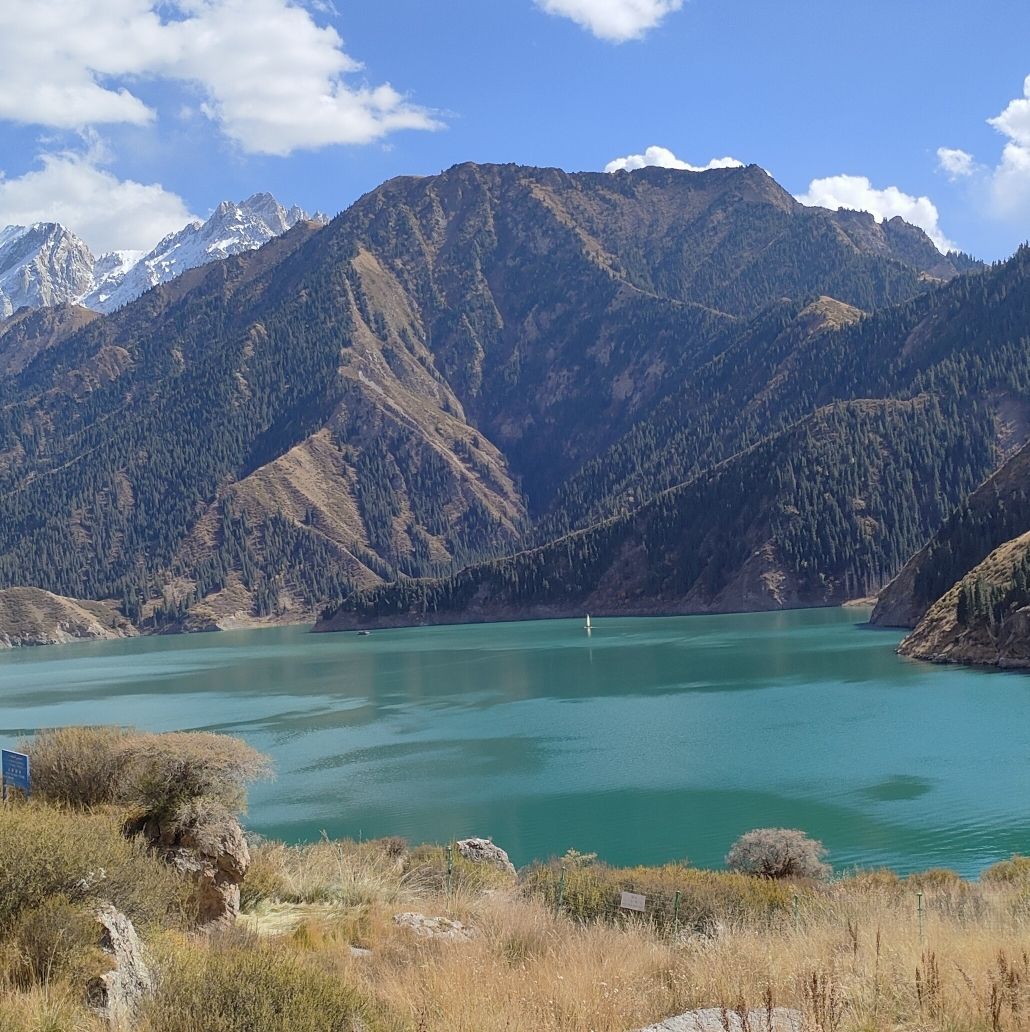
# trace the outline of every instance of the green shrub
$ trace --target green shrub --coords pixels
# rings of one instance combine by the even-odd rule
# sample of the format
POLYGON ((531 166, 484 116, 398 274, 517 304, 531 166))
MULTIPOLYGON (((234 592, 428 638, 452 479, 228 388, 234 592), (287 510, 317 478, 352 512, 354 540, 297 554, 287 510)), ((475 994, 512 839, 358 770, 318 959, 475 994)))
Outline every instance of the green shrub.
POLYGON ((37 802, 0 808, 0 936, 8 934, 25 911, 41 908, 51 897, 64 897, 72 902, 105 899, 127 914, 137 925, 179 923, 186 919, 192 885, 146 850, 143 844, 129 841, 122 834, 119 818, 111 814, 58 811, 37 802))
POLYGON ((353 1032, 357 1027, 372 1032, 381 1029, 357 992, 334 977, 309 965, 280 945, 269 945, 239 935, 213 940, 206 948, 185 944, 168 952, 160 964, 157 992, 145 1009, 140 1032, 335 1032, 353 1032))

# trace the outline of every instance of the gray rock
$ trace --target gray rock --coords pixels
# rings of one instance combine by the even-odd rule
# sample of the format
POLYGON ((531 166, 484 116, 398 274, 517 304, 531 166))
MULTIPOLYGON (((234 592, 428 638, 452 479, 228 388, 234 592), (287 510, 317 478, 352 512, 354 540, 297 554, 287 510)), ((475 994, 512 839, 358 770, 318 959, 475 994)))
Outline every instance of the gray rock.
POLYGON ((465 926, 460 922, 441 917, 431 917, 415 912, 406 912, 395 915, 394 920, 398 926, 409 928, 418 938, 452 941, 468 941, 475 937, 474 930, 465 926))
POLYGON ((795 1009, 778 1007, 770 1012, 764 1008, 750 1009, 742 1014, 738 1011, 719 1008, 706 1008, 690 1011, 639 1031, 644 1032, 802 1032, 804 1025, 803 1013, 795 1009))
POLYGON ((143 998, 153 990, 152 977, 145 959, 144 949, 130 920, 110 904, 103 904, 97 910, 96 917, 100 930, 99 947, 111 957, 112 969, 92 979, 87 986, 87 998, 90 1005, 115 1029, 126 1029, 133 1026, 143 998))
POLYGON ((489 864, 512 875, 516 875, 516 870, 506 851, 496 845, 488 838, 470 838, 456 842, 459 854, 468 861, 489 864))
POLYGON ((210 931, 233 924, 240 913, 240 886, 250 865, 250 854, 243 830, 236 818, 226 813, 217 813, 212 817, 203 815, 182 825, 177 823, 167 826, 153 819, 132 825, 127 829, 129 834, 140 833, 168 864, 194 881, 196 886, 197 924, 203 930, 210 931))

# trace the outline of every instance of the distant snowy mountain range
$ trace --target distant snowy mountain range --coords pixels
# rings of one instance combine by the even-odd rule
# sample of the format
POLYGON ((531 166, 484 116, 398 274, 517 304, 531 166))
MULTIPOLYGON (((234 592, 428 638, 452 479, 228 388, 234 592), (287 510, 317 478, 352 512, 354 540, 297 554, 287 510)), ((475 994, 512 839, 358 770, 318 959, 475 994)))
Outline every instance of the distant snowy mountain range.
POLYGON ((173 279, 191 268, 257 248, 303 220, 328 222, 321 212, 311 216, 297 206, 287 209, 268 193, 257 193, 241 203, 222 202, 207 221, 192 223, 166 237, 150 252, 116 251, 96 257, 82 240, 60 223, 37 223, 28 227, 12 225, 0 230, 0 319, 23 307, 40 308, 70 301, 102 313, 112 312, 157 285, 173 279))

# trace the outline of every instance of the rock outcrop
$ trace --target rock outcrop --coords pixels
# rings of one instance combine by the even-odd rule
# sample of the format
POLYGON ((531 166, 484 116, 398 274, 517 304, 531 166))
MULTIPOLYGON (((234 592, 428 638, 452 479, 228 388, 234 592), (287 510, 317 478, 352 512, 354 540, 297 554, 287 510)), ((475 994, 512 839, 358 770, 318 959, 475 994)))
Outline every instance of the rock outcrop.
POLYGON ((800 1011, 783 1007, 770 1009, 752 1009, 745 1011, 730 1010, 722 1008, 706 1008, 690 1011, 644 1029, 639 1032, 800 1032, 804 1027, 804 1018, 800 1011))
POLYGON ((220 815, 216 821, 163 824, 151 818, 126 829, 131 834, 141 833, 166 862, 195 882, 196 923, 202 930, 213 930, 233 924, 240 913, 240 886, 250 865, 250 855, 245 836, 239 822, 230 815, 220 815))
POLYGON ((437 916, 428 916, 415 912, 405 912, 395 915, 394 920, 398 926, 408 928, 417 938, 450 941, 468 941, 475 937, 475 931, 460 922, 437 916))
POLYGON ((495 844, 488 838, 470 838, 463 840, 459 840, 456 844, 459 854, 465 859, 472 862, 489 864, 513 876, 518 874, 506 851, 495 844))
POLYGON ((100 930, 99 945, 101 950, 111 958, 111 969, 92 979, 87 986, 87 998, 90 1004, 113 1029, 128 1029, 132 1027, 143 999, 153 989, 153 981, 145 956, 143 946, 130 920, 110 904, 103 904, 97 910, 96 917, 100 930))

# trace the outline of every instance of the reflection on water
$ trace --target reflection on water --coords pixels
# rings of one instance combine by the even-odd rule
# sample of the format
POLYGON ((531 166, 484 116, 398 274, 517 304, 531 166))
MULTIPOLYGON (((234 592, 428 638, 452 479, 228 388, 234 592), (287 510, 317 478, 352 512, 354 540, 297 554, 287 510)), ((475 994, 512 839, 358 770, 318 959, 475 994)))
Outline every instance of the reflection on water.
POLYGON ((286 837, 402 835, 419 842, 470 834, 494 835, 520 863, 577 848, 614 862, 651 862, 686 857, 699 864, 718 864, 735 836, 755 826, 798 826, 826 841, 837 866, 886 864, 902 870, 943 864, 971 874, 999 857, 1030 848, 1030 677, 926 666, 895 657, 897 635, 858 628, 861 610, 816 610, 739 616, 596 620, 589 636, 579 620, 385 631, 369 635, 311 635, 301 628, 148 639, 13 651, 0 657, 0 739, 6 744, 31 728, 73 723, 130 723, 151 729, 199 728, 239 734, 275 757, 280 777, 254 789, 249 821, 259 832, 286 837))

